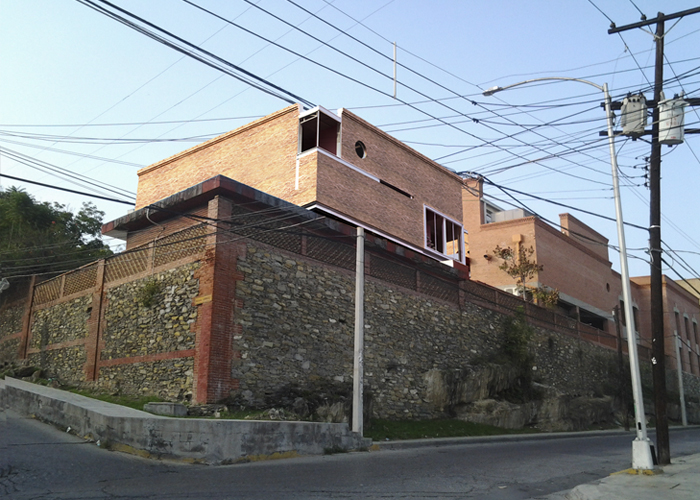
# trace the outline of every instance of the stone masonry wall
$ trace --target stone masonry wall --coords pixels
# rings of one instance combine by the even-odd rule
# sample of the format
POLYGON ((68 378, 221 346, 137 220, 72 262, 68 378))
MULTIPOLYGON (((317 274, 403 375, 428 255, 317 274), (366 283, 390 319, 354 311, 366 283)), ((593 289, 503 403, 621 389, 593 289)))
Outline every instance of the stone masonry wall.
MULTIPOLYGON (((240 381, 240 394, 249 404, 261 405, 271 396, 291 386, 306 387, 351 384, 353 360, 354 273, 326 266, 265 247, 249 244, 246 257, 239 260, 238 270, 245 278, 237 283, 237 297, 240 303, 235 315, 242 332, 235 338, 241 353, 241 361, 232 375, 240 381)), ((428 375, 431 370, 452 371, 487 358, 500 347, 504 315, 467 303, 462 311, 456 306, 368 278, 365 291, 365 389, 372 394, 374 416, 382 418, 433 418, 443 415, 428 398, 428 375)), ((592 394, 609 381, 609 368, 614 359, 615 352, 571 337, 537 328, 531 347, 535 356, 535 380, 573 394, 592 394)))
POLYGON ((106 293, 107 304, 104 318, 105 326, 102 336, 101 360, 149 355, 180 350, 193 349, 195 344, 195 334, 191 326, 196 322, 197 312, 193 300, 198 294, 199 283, 193 276, 200 263, 192 263, 177 268, 157 273, 151 277, 129 282, 109 289, 106 293), (143 297, 145 286, 152 290, 149 298, 143 297), (143 304, 146 299, 150 300, 151 304, 143 304))
POLYGON ((87 322, 91 313, 92 295, 87 295, 34 312, 34 320, 32 324, 29 346, 32 350, 66 342, 87 338, 87 322))
POLYGON ((84 366, 87 360, 87 354, 83 345, 80 345, 42 351, 33 353, 28 356, 29 365, 41 367, 47 378, 58 378, 62 383, 78 384, 85 381, 85 373, 84 366))
POLYGON ((100 376, 96 384, 97 387, 111 392, 118 391, 125 394, 142 395, 155 395, 166 400, 172 401, 185 399, 192 391, 193 381, 194 359, 190 357, 102 367, 100 371, 100 376))
POLYGON ((20 338, 9 339, 11 340, 0 341, 0 363, 7 362, 15 361, 17 359, 20 342, 20 338))
POLYGON ((86 295, 72 300, 34 311, 29 340, 29 353, 28 357, 30 365, 39 366, 44 370, 47 377, 54 377, 68 383, 78 383, 85 380, 85 366, 87 359, 84 342, 88 334, 87 322, 91 315, 92 295, 86 295))
POLYGON ((21 332, 23 316, 25 311, 25 304, 15 304, 3 308, 0 312, 0 363, 7 361, 13 361, 17 358, 20 341, 20 338, 9 338, 10 336, 15 335, 21 332))
POLYGON ((22 321, 25 310, 24 304, 14 304, 16 305, 9 306, 3 309, 0 313, 0 342, 2 342, 5 337, 15 334, 21 331, 22 327, 22 321))
POLYGON ((108 289, 105 294, 106 304, 100 354, 98 379, 94 385, 106 390, 138 395, 154 394, 166 399, 183 399, 191 396, 193 388, 194 355, 180 355, 179 351, 194 351, 196 338, 197 307, 193 301, 199 292, 199 280, 194 277, 200 266, 200 262, 193 262, 108 289), (174 355, 174 359, 162 359, 163 355, 174 355), (132 362, 130 358, 139 358, 132 362))

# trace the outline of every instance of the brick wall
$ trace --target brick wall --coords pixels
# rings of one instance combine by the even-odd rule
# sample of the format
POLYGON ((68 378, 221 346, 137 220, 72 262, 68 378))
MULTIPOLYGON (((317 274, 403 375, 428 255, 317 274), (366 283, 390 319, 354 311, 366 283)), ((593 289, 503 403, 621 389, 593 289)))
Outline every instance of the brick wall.
POLYGON ((291 201, 290 195, 294 187, 295 162, 298 145, 298 106, 294 105, 161 161, 139 171, 136 210, 219 174, 225 175, 277 197, 291 201))

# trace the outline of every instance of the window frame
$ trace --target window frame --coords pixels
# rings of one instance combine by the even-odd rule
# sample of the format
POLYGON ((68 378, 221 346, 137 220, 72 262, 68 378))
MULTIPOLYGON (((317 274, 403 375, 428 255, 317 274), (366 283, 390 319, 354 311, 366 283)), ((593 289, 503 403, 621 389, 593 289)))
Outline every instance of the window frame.
POLYGON ((461 223, 428 205, 424 205, 423 213, 424 217, 424 226, 423 230, 424 238, 424 248, 428 251, 457 262, 465 264, 465 241, 464 236, 465 230, 461 223), (440 237, 440 241, 435 243, 434 247, 429 246, 429 212, 442 220, 438 231, 437 225, 437 219, 433 219, 436 223, 431 226, 436 228, 435 234, 440 237), (456 249, 458 253, 448 254, 447 252, 450 241, 456 249), (448 241, 448 223, 451 228, 451 234, 457 238, 448 241))

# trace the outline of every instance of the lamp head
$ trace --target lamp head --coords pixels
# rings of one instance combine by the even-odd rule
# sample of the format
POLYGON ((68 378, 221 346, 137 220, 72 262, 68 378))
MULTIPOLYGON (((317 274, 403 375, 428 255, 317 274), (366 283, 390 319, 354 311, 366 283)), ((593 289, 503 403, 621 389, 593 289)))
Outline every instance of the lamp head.
POLYGON ((499 86, 495 86, 493 87, 492 87, 483 92, 483 95, 486 96, 491 96, 502 89, 503 88, 499 86))

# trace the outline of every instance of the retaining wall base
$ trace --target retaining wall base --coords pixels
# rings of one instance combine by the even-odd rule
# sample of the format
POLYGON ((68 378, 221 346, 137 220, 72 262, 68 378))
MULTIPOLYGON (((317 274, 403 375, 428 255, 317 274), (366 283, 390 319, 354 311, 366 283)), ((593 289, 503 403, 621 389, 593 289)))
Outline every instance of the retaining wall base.
POLYGON ((129 452, 150 458, 181 460, 194 463, 222 464, 305 455, 318 455, 330 451, 364 450, 371 446, 371 440, 351 432, 347 424, 285 421, 281 422, 170 418, 163 417, 7 377, 1 395, 0 404, 21 414, 34 417, 63 429, 68 429, 80 436, 112 449, 129 452))

